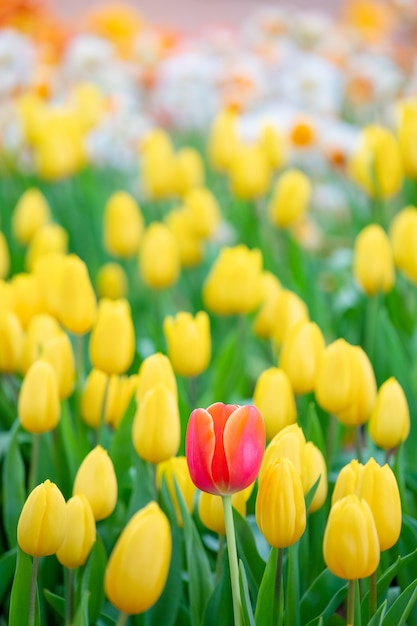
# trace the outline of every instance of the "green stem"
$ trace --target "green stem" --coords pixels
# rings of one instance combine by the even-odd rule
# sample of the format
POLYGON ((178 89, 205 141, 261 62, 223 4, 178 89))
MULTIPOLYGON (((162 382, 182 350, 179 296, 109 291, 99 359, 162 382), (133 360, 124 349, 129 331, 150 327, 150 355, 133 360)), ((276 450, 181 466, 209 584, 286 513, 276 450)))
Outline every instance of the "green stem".
POLYGON ((235 626, 242 626, 241 611, 241 604, 239 580, 239 574, 237 553, 235 532, 233 518, 233 512, 230 494, 222 496, 224 513, 229 561, 233 601, 234 623, 235 626))
POLYGON ((219 545, 217 553, 216 567, 215 580, 215 585, 220 580, 222 561, 222 559, 224 551, 225 543, 225 536, 223 535, 219 535, 219 545))
POLYGON ((370 575, 370 597, 369 610, 369 614, 370 620, 375 613, 377 609, 377 570, 370 575))
POLYGON ((104 390, 103 397, 99 427, 97 436, 97 440, 98 444, 103 446, 105 437, 106 425, 105 421, 108 396, 110 384, 110 376, 107 376, 104 390))
POLYGON ((74 577, 75 573, 74 569, 67 569, 67 585, 66 608, 66 625, 71 626, 73 617, 74 590, 74 577))
POLYGON ((29 473, 28 488, 29 493, 33 490, 36 485, 37 481, 37 477, 39 460, 39 434, 33 433, 32 436, 32 445, 30 463, 29 473))
POLYGON ((350 626, 354 626, 354 620, 355 598, 355 580, 349 580, 348 586, 347 609, 347 624, 350 626))
POLYGON ((327 433, 326 452, 326 458, 328 463, 328 467, 331 468, 332 463, 332 459, 334 451, 335 442, 336 434, 336 429, 337 423, 335 415, 329 415, 329 425, 327 433))
POLYGON ((28 626, 34 626, 35 624, 36 595, 37 587, 37 576, 39 564, 39 557, 34 557, 33 559, 31 577, 30 584, 29 607, 28 622, 28 626))
POLYGON ((76 355, 76 361, 77 375, 78 387, 81 393, 83 383, 85 374, 84 369, 84 335, 75 334, 76 351, 75 349, 76 355))
POLYGON ((119 615, 116 626, 123 626, 126 624, 129 617, 129 615, 121 611, 119 614, 119 615))
POLYGON ((364 348, 366 353, 372 362, 374 358, 375 330, 379 307, 380 299, 377 293, 374 296, 368 297, 367 301, 366 312, 366 320, 364 342, 364 348))
POLYGON ((357 459, 361 464, 362 462, 362 435, 361 426, 357 426, 353 428, 355 429, 355 448, 357 459))
POLYGON ((274 615, 273 624, 279 626, 281 625, 282 603, 282 586, 283 564, 284 548, 277 548, 277 562, 275 580, 275 594, 274 611, 274 615))

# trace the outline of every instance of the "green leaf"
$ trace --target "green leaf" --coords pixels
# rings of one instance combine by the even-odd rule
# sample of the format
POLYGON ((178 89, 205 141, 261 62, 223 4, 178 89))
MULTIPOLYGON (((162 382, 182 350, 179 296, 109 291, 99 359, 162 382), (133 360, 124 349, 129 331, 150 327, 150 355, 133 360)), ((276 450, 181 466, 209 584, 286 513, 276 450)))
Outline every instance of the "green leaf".
POLYGON ((385 600, 380 606, 372 617, 369 621, 367 625, 368 626, 381 626, 383 625, 383 621, 386 610, 387 604, 387 600, 385 600))
POLYGON ((401 594, 394 602, 386 614, 382 623, 385 626, 391 626, 395 624, 395 626, 403 626, 405 623, 417 599, 417 579, 415 579, 401 594))
POLYGON ((52 592, 47 589, 42 590, 45 598, 48 603, 61 618, 64 618, 65 614, 66 606, 66 602, 64 598, 52 592))
MULTIPOLYGON (((9 626, 21 626, 28 623, 30 598, 30 591, 33 562, 32 557, 27 554, 18 548, 15 574, 11 591, 9 621, 9 626)), ((40 624, 39 604, 38 597, 36 601, 35 618, 35 623, 40 624)))
POLYGON ((287 579, 286 590, 285 613, 285 624, 288 626, 300 626, 300 613, 299 609, 300 597, 300 583, 298 554, 299 552, 299 543, 297 542, 287 548, 287 579))
POLYGON ((301 598, 300 607, 300 616, 301 624, 308 623, 308 620, 313 616, 317 617, 322 615, 325 622, 337 608, 346 596, 348 586, 346 581, 335 576, 326 568, 321 572, 301 598))
MULTIPOLYGON (((89 602, 90 592, 89 590, 85 590, 82 596, 82 599, 75 614, 72 626, 89 626, 90 622, 89 621, 89 610, 88 606, 89 602)), ((93 593, 90 595, 94 595, 94 591, 93 593)))
POLYGON ((204 618, 202 622, 203 626, 230 626, 234 621, 233 610, 231 583, 227 550, 223 551, 220 573, 220 577, 206 605, 204 613, 204 618))
POLYGON ((273 626, 274 607, 276 599, 275 596, 275 585, 278 556, 278 549, 272 548, 269 556, 259 590, 256 604, 255 617, 256 626, 273 626))
POLYGON ((247 576, 250 592, 255 604, 262 579, 265 569, 265 563, 258 553, 253 533, 246 519, 242 517, 236 509, 233 509, 233 514, 238 554, 243 562, 247 576))
POLYGON ((248 586, 248 582, 243 562, 240 559, 239 566, 239 581, 241 600, 243 622, 243 626, 255 626, 255 621, 253 613, 253 609, 251 603, 248 586))
POLYGON ((17 548, 15 547, 0 556, 0 604, 12 581, 16 565, 17 552, 17 548))
POLYGON ((3 520, 8 543, 11 548, 17 546, 17 525, 19 517, 25 501, 25 472, 24 465, 20 451, 18 441, 18 435, 20 423, 16 420, 10 432, 10 441, 8 450, 5 457, 2 477, 3 497, 3 520))
POLYGON ((95 623, 101 611, 105 597, 104 590, 104 579, 107 560, 107 554, 101 537, 97 534, 95 543, 83 571, 82 575, 80 592, 76 596, 76 600, 81 608, 84 602, 87 602, 88 614, 88 618, 91 623, 95 623), (86 600, 86 593, 91 592, 90 598, 86 600))
POLYGON ((136 455, 135 463, 136 471, 133 489, 129 503, 127 519, 129 520, 134 514, 145 506, 151 501, 155 499, 154 492, 154 486, 152 483, 154 480, 154 473, 150 463, 142 459, 136 455))
POLYGON ((117 478, 119 486, 123 485, 130 482, 129 477, 132 464, 133 449, 132 442, 132 426, 136 403, 133 397, 117 429, 112 436, 109 449, 109 455, 112 460, 117 478))

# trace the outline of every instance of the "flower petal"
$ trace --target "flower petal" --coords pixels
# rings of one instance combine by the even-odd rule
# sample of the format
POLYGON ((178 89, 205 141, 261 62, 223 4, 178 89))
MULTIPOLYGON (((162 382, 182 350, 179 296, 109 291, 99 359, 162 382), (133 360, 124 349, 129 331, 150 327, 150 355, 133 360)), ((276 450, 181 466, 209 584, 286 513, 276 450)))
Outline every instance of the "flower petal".
POLYGON ((191 477, 195 485, 200 489, 209 493, 217 494, 218 490, 214 484, 211 470, 213 457, 215 448, 215 431, 213 419, 208 411, 201 408, 197 408, 191 413, 187 427, 186 438, 186 456, 191 477))

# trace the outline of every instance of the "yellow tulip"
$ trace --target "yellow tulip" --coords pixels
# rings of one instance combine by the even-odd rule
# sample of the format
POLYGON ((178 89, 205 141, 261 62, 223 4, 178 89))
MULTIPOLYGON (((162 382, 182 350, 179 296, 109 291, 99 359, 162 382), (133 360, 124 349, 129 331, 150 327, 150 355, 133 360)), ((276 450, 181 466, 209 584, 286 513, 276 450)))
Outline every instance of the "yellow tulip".
POLYGON ((143 459, 155 464, 168 459, 177 454, 180 443, 180 417, 176 398, 168 388, 162 383, 156 383, 145 395, 141 400, 134 417, 132 431, 133 445, 138 455, 143 459))
POLYGON ((173 165, 174 170, 175 190, 178 195, 182 197, 190 190, 194 188, 201 187, 204 183, 205 176, 204 167, 204 163, 201 154, 195 148, 189 147, 183 147, 176 152, 173 165))
POLYGON ((310 181, 306 175, 297 169, 290 169, 280 175, 274 187, 272 196, 269 206, 269 214, 271 222, 279 228, 287 228, 291 226, 307 212, 311 195, 311 185, 310 181))
POLYGON ((34 265, 33 273, 36 277, 39 283, 40 292, 46 311, 58 319, 61 305, 61 300, 62 272, 65 261, 65 256, 61 253, 51 253, 40 257, 36 261, 34 265))
POLYGON ((21 357, 23 348, 24 334, 19 318, 10 310, 0 310, 0 373, 15 373, 20 369, 21 357))
POLYGON ((279 347, 282 344, 287 333, 292 327, 301 322, 307 322, 309 318, 308 308, 302 299, 295 293, 290 290, 282 289, 278 293, 274 302, 275 312, 272 333, 272 338, 279 347))
POLYGON ((393 377, 391 377, 383 383, 378 391, 376 401, 370 418, 368 431, 371 438, 377 446, 386 450, 395 448, 408 438, 410 427, 410 414, 407 399, 403 390, 399 382, 393 377))
POLYGON ((107 423, 114 429, 118 428, 137 389, 138 377, 137 375, 132 375, 130 376, 111 376, 110 379, 106 405, 105 422, 107 423))
POLYGON ((278 170, 284 165, 286 158, 286 150, 285 139, 280 133, 272 124, 269 123, 263 126, 259 143, 267 158, 270 167, 274 170, 278 170))
POLYGON ((106 419, 110 403, 110 390, 111 378, 105 373, 97 369, 92 369, 88 375, 85 381, 81 398, 80 414, 85 423, 92 428, 98 428, 101 422, 104 409, 104 421, 106 424, 108 420, 106 419), (102 406, 106 400, 106 407, 102 406), (107 389, 107 400, 105 397, 107 389))
POLYGON ((155 502, 151 502, 132 517, 122 532, 112 551, 107 565, 105 577, 105 592, 111 603, 124 613, 132 614, 143 613, 157 601, 165 586, 170 564, 172 548, 172 541, 169 523, 165 515, 155 502))
POLYGON ((91 506, 95 520, 98 521, 107 518, 114 511, 117 501, 117 481, 113 464, 106 450, 98 445, 85 457, 80 466, 75 477, 73 488, 73 495, 84 494, 88 500, 91 506))
POLYGON ((193 220, 193 215, 188 207, 184 206, 177 209, 171 210, 164 218, 165 223, 174 236, 178 246, 180 262, 182 267, 194 267, 201 263, 204 251, 202 239, 198 237, 195 231, 193 220))
POLYGON ((160 129, 155 129, 145 138, 142 149, 140 168, 140 174, 144 193, 148 198, 155 199, 162 199, 173 195, 175 190, 175 159, 173 146, 168 134, 160 129))
POLYGON ((231 161, 238 148, 237 117, 233 111, 229 110, 224 110, 217 114, 213 122, 209 132, 208 155, 209 161, 213 169, 220 171, 227 171, 231 161))
POLYGON ((163 477, 166 482, 172 502, 174 506, 177 522, 180 527, 183 527, 183 522, 174 481, 176 482, 185 504, 189 512, 192 513, 196 488, 191 478, 186 457, 182 456, 178 457, 175 456, 165 461, 158 463, 156 473, 156 484, 160 490, 163 477))
POLYGON ((8 276, 10 269, 10 256, 9 247, 4 233, 0 230, 0 279, 4 279, 8 276))
POLYGON ((61 410, 57 378, 54 370, 50 364, 42 360, 38 360, 33 363, 28 370, 23 380, 18 399, 18 413, 19 419, 24 429, 33 433, 42 433, 51 430, 56 427, 59 421, 61 410))
POLYGON ((68 336, 65 332, 60 332, 59 334, 48 339, 43 345, 42 354, 42 358, 51 364, 55 372, 57 379, 60 399, 68 398, 74 390, 76 374, 75 367, 75 358, 71 342, 68 336))
POLYGON ((145 358, 140 367, 138 373, 139 377, 136 395, 136 399, 139 405, 141 403, 146 393, 158 383, 162 383, 173 395, 176 400, 178 399, 177 383, 171 362, 167 356, 161 353, 156 353, 145 358))
POLYGON ((417 102, 414 97, 409 99, 400 101, 397 105, 398 115, 397 134, 405 175, 414 180, 417 176, 417 152, 416 148, 417 142, 417 102))
POLYGON ((396 267, 402 271, 410 281, 417 283, 417 208, 413 206, 408 206, 400 211, 393 219, 390 225, 390 229, 389 234, 396 267))
POLYGON ((350 463, 344 466, 340 471, 336 480, 331 500, 332 504, 348 495, 357 493, 358 486, 363 469, 363 464, 359 463, 355 458, 350 463))
POLYGON ((261 276, 261 284, 262 296, 261 305, 257 313, 253 323, 253 331, 256 336, 263 339, 270 339, 273 333, 275 318, 277 311, 277 304, 279 293, 282 289, 281 283, 275 275, 268 271, 264 271, 261 276))
POLYGON ((165 224, 158 222, 154 222, 149 225, 144 234, 139 256, 139 267, 141 276, 145 284, 152 289, 164 289, 170 286, 176 282, 179 276, 180 270, 180 257, 178 244, 173 234, 165 224))
POLYGON ((13 289, 14 311, 18 317, 22 325, 23 329, 26 329, 31 319, 36 315, 45 312, 46 307, 44 302, 38 277, 32 274, 20 273, 13 276, 11 283, 13 289))
POLYGON ((370 360, 364 350, 359 346, 350 346, 350 357, 352 364, 352 374, 351 400, 348 407, 336 413, 338 420, 348 426, 357 426, 363 424, 369 420, 376 401, 377 391, 375 376, 370 360))
POLYGON ((21 196, 14 209, 12 216, 12 232, 15 239, 22 245, 28 245, 37 231, 48 222, 50 221, 51 217, 49 205, 45 197, 39 189, 35 188, 29 188, 21 196))
POLYGON ((279 364, 282 369, 287 375, 293 389, 296 394, 310 393, 314 390, 315 386, 319 361, 325 348, 325 340, 318 325, 313 322, 306 322, 302 321, 297 324, 291 326, 285 335, 281 349, 279 364))
POLYGON ((12 284, 0 278, 0 299, 2 310, 2 312, 9 311, 14 313, 14 293, 12 284))
POLYGON ((67 514, 67 527, 64 539, 56 554, 58 561, 67 568, 73 569, 82 566, 86 561, 88 557, 96 539, 96 526, 94 516, 89 502, 85 495, 79 494, 70 498, 66 504, 67 514))
POLYGON ((270 545, 277 548, 285 548, 295 543, 302 535, 306 527, 306 511, 303 488, 300 476, 293 464, 288 458, 280 458, 267 466, 264 472, 260 477, 255 511, 257 524, 262 534, 270 545))
POLYGON ((184 204, 190 211, 192 227, 197 237, 203 239, 207 239, 212 237, 219 226, 221 220, 221 216, 219 204, 215 196, 209 189, 201 187, 191 189, 184 195, 184 204))
POLYGON ((134 357, 135 347, 135 333, 128 300, 121 300, 113 301, 104 299, 100 302, 96 319, 90 336, 89 349, 90 360, 94 368, 99 369, 108 374, 120 374, 125 372, 131 364, 134 357))
MULTIPOLYGON (((199 497, 198 506, 198 513, 201 521, 207 528, 216 533, 222 535, 226 535, 226 530, 222 497, 206 492, 201 492, 199 497)), ((238 511, 242 517, 246 517, 247 502, 253 490, 253 484, 250 487, 242 491, 236 492, 231 495, 231 499, 232 507, 238 511)))
POLYGON ((199 311, 194 318, 190 313, 184 312, 177 313, 175 317, 169 316, 165 318, 163 328, 168 348, 168 355, 173 365, 174 370, 177 374, 190 377, 199 375, 206 370, 210 362, 211 350, 210 321, 206 311, 199 311))
POLYGON ((112 194, 105 205, 103 227, 104 247, 107 252, 115 257, 126 258, 134 256, 138 251, 144 228, 144 219, 136 201, 131 195, 124 191, 117 191, 112 194))
POLYGON ((351 494, 335 502, 330 511, 326 526, 323 543, 323 554, 326 565, 333 574, 343 579, 354 580, 367 577, 374 573, 378 566, 380 558, 379 540, 372 512, 367 502, 359 499, 357 495, 351 494))
POLYGON ((256 382, 253 397, 253 404, 258 408, 262 415, 265 423, 267 440, 272 440, 275 435, 285 427, 295 422, 297 418, 297 411, 293 391, 287 374, 281 369, 274 367, 263 371, 256 382))
POLYGON ((292 424, 285 427, 275 435, 266 448, 259 475, 261 476, 268 466, 281 457, 288 458, 293 464, 298 473, 301 475, 302 469, 304 462, 304 458, 306 442, 304 434, 301 428, 298 424, 292 424))
POLYGON ((127 297, 128 291, 128 279, 125 271, 122 266, 116 263, 110 262, 103 265, 100 269, 96 277, 96 286, 99 297, 114 300, 127 297))
POLYGON ((318 485, 309 508, 310 513, 317 511, 324 503, 326 499, 328 490, 327 473, 327 469, 325 460, 319 448, 310 441, 305 444, 301 470, 301 477, 304 494, 307 494, 314 485, 320 476, 318 485))
POLYGON ((367 295, 372 296, 378 293, 386 293, 390 291, 393 286, 395 278, 394 267, 394 260, 388 236, 379 224, 370 224, 361 231, 355 240, 354 249, 353 272, 355 278, 363 290, 367 295))
POLYGON ((266 156, 260 148, 256 146, 243 146, 232 156, 229 167, 229 180, 232 192, 237 198, 249 200, 254 200, 265 196, 269 189, 271 178, 271 171, 266 156))
POLYGON ((77 255, 68 255, 63 261, 61 277, 59 318, 66 330, 76 334, 84 334, 89 331, 92 327, 96 317, 96 297, 91 283, 86 264, 77 255))
POLYGON ((55 318, 45 313, 34 316, 30 321, 24 338, 20 369, 23 374, 27 372, 29 368, 42 354, 44 346, 48 340, 59 335, 62 331, 58 323, 55 318))
POLYGON ((68 249, 68 234, 64 228, 57 224, 49 223, 39 228, 32 238, 27 251, 25 262, 26 270, 33 271, 39 259, 50 254, 66 254, 68 249))
POLYGON ((326 347, 319 361, 316 379, 315 393, 317 401, 322 408, 330 413, 338 414, 347 409, 351 406, 354 400, 354 372, 352 354, 352 346, 343 339, 338 339, 326 347))
POLYGON ((61 492, 53 482, 47 480, 33 489, 25 502, 18 521, 17 534, 18 544, 23 551, 34 557, 48 556, 57 552, 64 541, 67 528, 67 510, 65 500, 61 492))

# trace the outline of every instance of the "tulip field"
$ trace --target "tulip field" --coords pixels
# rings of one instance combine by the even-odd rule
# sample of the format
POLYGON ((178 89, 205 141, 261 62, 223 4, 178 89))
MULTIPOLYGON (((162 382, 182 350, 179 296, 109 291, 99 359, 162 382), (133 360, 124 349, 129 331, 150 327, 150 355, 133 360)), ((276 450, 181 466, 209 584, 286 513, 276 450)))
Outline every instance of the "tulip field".
POLYGON ((6 0, 0 15, 0 626, 417 626, 417 5, 408 0, 347 0, 338 15, 274 5, 257 8, 242 23, 207 25, 194 33, 151 23, 130 5, 98 5, 70 23, 36 0, 6 0))

